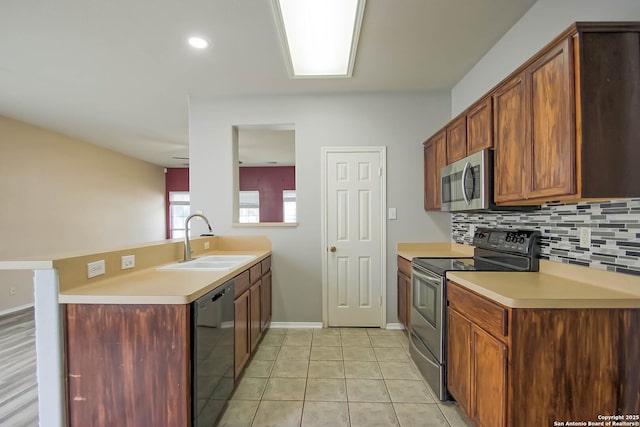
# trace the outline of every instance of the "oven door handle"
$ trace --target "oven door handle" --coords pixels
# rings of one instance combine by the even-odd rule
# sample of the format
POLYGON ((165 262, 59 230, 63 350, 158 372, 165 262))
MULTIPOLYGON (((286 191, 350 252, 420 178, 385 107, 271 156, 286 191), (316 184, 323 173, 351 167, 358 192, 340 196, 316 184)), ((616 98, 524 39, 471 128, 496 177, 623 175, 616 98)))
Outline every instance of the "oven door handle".
POLYGON ((467 205, 470 205, 471 203, 469 196, 467 194, 465 186, 466 179, 466 175, 470 169, 472 165, 468 162, 467 162, 464 167, 461 178, 461 182, 462 194, 465 201, 467 205))
POLYGON ((420 279, 426 282, 439 286, 441 285, 442 277, 439 276, 433 273, 428 273, 423 271, 419 271, 414 268, 413 270, 412 268, 412 274, 416 276, 420 279))

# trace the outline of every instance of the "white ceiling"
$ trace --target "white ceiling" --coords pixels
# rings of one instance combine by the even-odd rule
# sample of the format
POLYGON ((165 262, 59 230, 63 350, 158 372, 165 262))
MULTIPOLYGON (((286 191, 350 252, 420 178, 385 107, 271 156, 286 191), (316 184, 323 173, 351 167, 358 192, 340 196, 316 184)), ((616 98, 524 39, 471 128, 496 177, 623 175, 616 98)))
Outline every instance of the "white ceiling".
POLYGON ((349 79, 289 79, 286 69, 270 0, 0 0, 0 114, 37 125, 164 166, 183 166, 184 160, 172 158, 188 156, 188 97, 220 95, 449 90, 533 4, 536 0, 367 0, 353 77, 349 79), (207 51, 194 51, 186 46, 186 37, 200 33, 213 42, 207 51))

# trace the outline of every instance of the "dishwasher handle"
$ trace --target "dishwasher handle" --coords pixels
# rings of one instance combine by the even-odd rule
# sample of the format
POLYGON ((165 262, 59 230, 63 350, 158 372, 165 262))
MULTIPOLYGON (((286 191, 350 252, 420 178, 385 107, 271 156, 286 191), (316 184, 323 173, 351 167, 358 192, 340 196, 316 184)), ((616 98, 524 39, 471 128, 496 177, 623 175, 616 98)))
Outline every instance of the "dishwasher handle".
POLYGON ((217 294, 212 297, 211 301, 214 302, 224 297, 229 289, 228 287, 221 292, 217 294))

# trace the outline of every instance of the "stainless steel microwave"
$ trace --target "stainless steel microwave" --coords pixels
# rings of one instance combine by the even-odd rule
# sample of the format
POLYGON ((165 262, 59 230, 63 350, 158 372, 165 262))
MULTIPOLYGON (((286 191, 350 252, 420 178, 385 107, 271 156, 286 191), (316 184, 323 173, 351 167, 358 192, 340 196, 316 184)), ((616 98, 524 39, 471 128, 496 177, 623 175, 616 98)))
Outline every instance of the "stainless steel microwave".
POLYGON ((466 211, 489 210, 493 208, 493 152, 487 149, 473 154, 465 158, 446 166, 441 169, 441 191, 442 199, 441 210, 446 211, 466 211))

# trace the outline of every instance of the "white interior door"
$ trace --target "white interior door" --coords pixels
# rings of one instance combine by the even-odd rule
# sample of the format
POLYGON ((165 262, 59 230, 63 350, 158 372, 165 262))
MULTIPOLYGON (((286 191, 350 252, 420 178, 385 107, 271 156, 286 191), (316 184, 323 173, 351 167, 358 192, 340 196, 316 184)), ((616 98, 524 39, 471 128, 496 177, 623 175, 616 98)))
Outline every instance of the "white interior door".
POLYGON ((384 219, 385 201, 384 193, 385 185, 385 147, 355 147, 349 148, 323 149, 324 187, 323 197, 324 217, 324 243, 326 252, 323 261, 325 272, 325 323, 329 326, 384 326, 385 311, 383 302, 385 298, 384 286, 386 267, 384 252, 385 223, 384 219))

